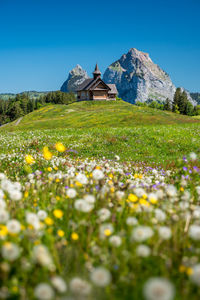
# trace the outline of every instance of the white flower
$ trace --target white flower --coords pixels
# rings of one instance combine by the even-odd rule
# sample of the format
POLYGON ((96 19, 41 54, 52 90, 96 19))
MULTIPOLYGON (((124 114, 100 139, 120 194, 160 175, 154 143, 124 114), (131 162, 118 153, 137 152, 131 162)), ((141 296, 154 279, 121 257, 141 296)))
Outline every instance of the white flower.
POLYGON ((44 300, 49 300, 54 299, 55 294, 54 291, 50 285, 46 283, 39 283, 41 284, 37 285, 34 291, 34 294, 37 299, 44 300))
POLYGON ((109 242, 112 246, 117 247, 119 247, 122 243, 121 237, 117 236, 118 235, 114 235, 109 238, 109 242))
POLYGON ((85 201, 91 204, 95 203, 95 197, 93 195, 87 194, 89 195, 84 195, 84 197, 83 197, 85 201))
POLYGON ((39 210, 37 214, 37 215, 40 221, 41 220, 45 220, 47 216, 47 212, 43 210, 39 210))
POLYGON ((112 213, 108 210, 109 209, 104 208, 100 209, 97 213, 99 217, 100 221, 102 221, 102 222, 110 218, 111 214, 112 213))
POLYGON ((92 173, 93 179, 98 181, 99 180, 103 179, 104 178, 104 174, 101 170, 97 169, 95 169, 92 173))
POLYGON ((115 155, 115 160, 119 161, 120 159, 121 158, 117 155, 115 155))
POLYGON ((67 189, 66 193, 69 198, 75 198, 77 193, 76 194, 76 190, 72 188, 68 188, 70 189, 67 189))
POLYGON ((135 241, 140 242, 144 241, 152 237, 154 233, 152 229, 150 227, 146 226, 139 226, 135 228, 134 228, 132 233, 132 237, 135 241))
POLYGON ((20 251, 18 245, 17 245, 13 243, 8 242, 6 243, 2 246, 1 252, 4 259, 6 259, 10 261, 14 261, 15 260, 19 257, 20 253, 20 251))
POLYGON ((167 195, 170 197, 175 197, 177 194, 177 190, 175 186, 173 185, 168 185, 166 189, 167 195))
POLYGON ((33 251, 33 260, 39 264, 43 266, 45 266, 50 269, 52 269, 53 265, 52 259, 48 250, 45 245, 36 245, 38 246, 34 246, 33 251))
POLYGON ((91 204, 82 199, 78 199, 80 200, 76 200, 74 204, 75 209, 76 209, 82 212, 90 212, 93 208, 94 207, 93 204, 91 204))
POLYGON ((112 224, 108 223, 107 224, 103 224, 101 225, 99 230, 100 232, 100 238, 102 238, 102 239, 106 237, 107 236, 109 236, 113 233, 114 229, 112 224))
POLYGON ((158 209, 155 209, 155 217, 157 220, 157 221, 161 222, 165 220, 166 219, 166 215, 165 212, 164 212, 160 209, 156 208, 158 209))
POLYGON ((197 157, 196 153, 192 152, 191 152, 189 156, 192 161, 194 161, 198 158, 197 157))
POLYGON ((198 225, 193 224, 193 226, 192 224, 189 228, 189 232, 188 232, 190 237, 194 240, 200 240, 200 226, 198 225))
POLYGON ((91 285, 86 281, 81 279, 81 278, 76 277, 74 278, 70 281, 69 287, 70 285, 70 289, 72 293, 80 295, 85 296, 89 295, 91 291, 91 285))
POLYGON ((21 226, 20 222, 14 219, 10 220, 9 220, 6 225, 9 232, 9 233, 14 234, 18 234, 21 230, 21 226))
POLYGON ((165 240, 167 240, 171 238, 172 234, 171 229, 169 227, 165 226, 162 226, 158 228, 158 232, 160 237, 165 240))
POLYGON ((6 202, 2 199, 0 199, 0 209, 2 209, 6 208, 6 202))
POLYGON ((9 213, 4 209, 0 209, 0 223, 2 224, 7 222, 9 218, 9 213))
POLYGON ((175 292, 174 287, 171 282, 164 278, 151 278, 145 283, 143 291, 145 299, 150 300, 172 300, 174 297, 175 292))
POLYGON ((149 247, 145 245, 140 244, 142 245, 137 246, 136 251, 137 255, 141 257, 148 257, 150 255, 151 251, 149 247))
POLYGON ((52 284, 57 291, 61 293, 65 293, 67 290, 67 286, 65 282, 62 277, 58 276, 55 276, 51 278, 51 280, 52 284))
POLYGON ((138 220, 134 217, 128 217, 126 220, 126 224, 129 226, 133 226, 138 224, 138 220))
POLYGON ((39 219, 37 215, 38 214, 32 213, 27 212, 26 215, 26 222, 34 227, 35 230, 38 230, 40 228, 40 224, 39 219))
POLYGON ((122 191, 117 191, 116 194, 117 199, 120 200, 124 197, 125 193, 122 191))
POLYGON ((77 175, 75 179, 77 181, 84 185, 88 183, 88 179, 87 178, 84 174, 80 173, 78 174, 77 175))
POLYGON ((111 276, 110 272, 106 269, 102 267, 97 267, 99 268, 95 268, 91 273, 91 275, 90 277, 92 282, 96 285, 102 287, 104 287, 110 284, 111 280, 111 276))
POLYGON ((200 264, 195 265, 192 269, 192 275, 191 273, 190 278, 192 281, 193 282, 199 286, 200 286, 200 264))
POLYGON ((140 198, 144 195, 146 195, 146 194, 143 188, 136 188, 134 191, 135 195, 140 198))
POLYGON ((22 194, 19 190, 15 189, 11 191, 10 190, 9 195, 10 199, 14 201, 18 201, 22 198, 22 194))

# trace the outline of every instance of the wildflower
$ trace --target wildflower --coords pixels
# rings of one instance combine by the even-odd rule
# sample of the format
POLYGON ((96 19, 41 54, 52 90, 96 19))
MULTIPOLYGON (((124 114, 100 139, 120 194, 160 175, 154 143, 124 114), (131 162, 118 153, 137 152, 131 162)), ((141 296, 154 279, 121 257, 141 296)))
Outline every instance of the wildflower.
POLYGON ((137 246, 136 251, 137 255, 141 257, 148 257, 150 255, 151 251, 149 247, 145 245, 140 244, 142 245, 137 246))
POLYGON ((51 217, 46 217, 48 218, 44 218, 46 219, 44 220, 47 226, 48 225, 50 226, 53 225, 54 222, 53 219, 49 218, 51 217))
POLYGON ((13 243, 8 242, 4 244, 3 245, 1 251, 1 253, 4 259, 6 259, 10 261, 14 261, 15 260, 19 257, 20 253, 20 249, 19 249, 18 245, 17 245, 13 243))
POLYGON ((97 181, 102 180, 104 178, 104 174, 101 170, 97 169, 95 169, 92 173, 93 179, 97 181))
POLYGON ((35 163, 35 161, 32 155, 26 155, 25 158, 26 163, 31 165, 35 163))
POLYGON ((43 266, 45 266, 50 269, 53 265, 52 259, 48 250, 46 246, 42 245, 35 245, 33 249, 33 260, 39 264, 43 266))
POLYGON ((154 233, 152 229, 150 227, 146 226, 139 226, 134 229, 133 228, 132 236, 135 241, 140 242, 144 241, 152 237, 154 233))
POLYGON ((156 204, 158 200, 158 196, 154 193, 150 193, 148 196, 148 198, 150 202, 150 203, 155 204, 156 204))
POLYGON ((76 200, 74 204, 75 209, 76 209, 82 212, 89 212, 93 209, 94 205, 89 203, 82 199, 78 199, 80 200, 76 200))
POLYGON ((77 193, 76 194, 76 190, 72 188, 68 188, 70 189, 67 189, 66 193, 69 198, 75 198, 77 193))
POLYGON ((18 234, 21 230, 21 226, 20 222, 16 221, 18 220, 13 219, 11 220, 9 220, 6 225, 7 225, 8 232, 12 234, 18 234))
POLYGON ((174 287, 171 282, 164 278, 151 278, 145 283, 143 291, 145 299, 150 300, 172 300, 174 297, 175 292, 174 287))
POLYGON ((63 237, 65 235, 64 231, 60 229, 60 230, 57 231, 57 233, 59 237, 63 237))
POLYGON ((15 189, 14 189, 10 191, 9 194, 10 199, 14 201, 18 201, 21 200, 22 196, 22 194, 19 190, 15 189))
POLYGON ((170 239, 172 235, 171 230, 169 227, 165 226, 160 226, 162 227, 159 227, 158 231, 159 235, 162 239, 166 240, 170 239))
POLYGON ((117 247, 119 247, 122 243, 121 237, 117 236, 118 235, 114 235, 109 238, 109 242, 112 246, 117 247))
POLYGON ((46 211, 42 210, 39 210, 37 214, 38 218, 43 221, 43 219, 44 221, 46 217, 47 219, 47 215, 46 211))
POLYGON ((128 199, 129 201, 133 202, 137 202, 138 201, 138 197, 137 196, 133 194, 129 194, 128 199))
POLYGON ((91 285, 86 281, 81 279, 81 278, 76 277, 71 280, 69 285, 70 287, 71 292, 78 295, 86 296, 90 294, 91 290, 91 285))
POLYGON ((192 161, 194 161, 198 158, 197 157, 196 153, 192 152, 191 152, 189 156, 192 161))
POLYGON ((155 208, 155 218, 159 221, 161 222, 165 220, 166 219, 166 215, 164 211, 163 213, 163 210, 157 208, 156 210, 155 208))
POLYGON ((198 225, 193 224, 193 226, 192 224, 189 228, 189 236, 194 240, 200 240, 200 226, 198 225))
POLYGON ((106 224, 102 224, 100 227, 100 238, 105 238, 107 235, 107 237, 111 235, 112 234, 114 230, 112 224, 108 224, 110 223, 106 224))
POLYGON ((190 273, 190 278, 192 282, 199 286, 200 286, 200 264, 195 264, 197 265, 193 266, 191 274, 190 273))
POLYGON ((112 213, 108 210, 109 209, 103 208, 99 210, 97 214, 98 214, 99 218, 99 220, 103 222, 104 221, 110 218, 111 214, 112 213))
POLYGON ((79 239, 79 235, 75 232, 74 231, 71 235, 72 240, 77 241, 79 239))
POLYGON ((59 209, 57 209, 53 211, 54 216, 59 219, 61 219, 63 216, 63 211, 59 209))
POLYGON ((0 225, 0 238, 5 238, 7 236, 8 232, 7 227, 4 225, 0 225))
POLYGON ((93 195, 87 194, 89 195, 84 195, 84 197, 83 197, 85 201, 91 204, 94 204, 95 202, 95 197, 93 195))
POLYGON ((97 267, 99 268, 95 268, 91 273, 90 277, 92 282, 96 285, 102 287, 104 287, 110 284, 111 280, 111 276, 110 272, 106 269, 102 267, 97 267))
POLYGON ((63 152, 67 149, 66 148, 61 142, 59 142, 55 144, 55 147, 58 152, 63 152))
POLYGON ((41 283, 37 285, 34 291, 34 294, 37 299, 42 300, 49 300, 54 299, 55 295, 54 291, 50 285, 46 283, 41 283))
POLYGON ((33 226, 33 228, 37 230, 40 229, 40 224, 37 214, 33 213, 28 213, 30 212, 26 213, 26 222, 31 225, 33 226))
POLYGON ((80 183, 84 185, 88 183, 88 179, 87 178, 84 174, 80 173, 78 175, 77 173, 75 180, 80 183))
POLYGON ((62 277, 58 276, 55 276, 51 278, 51 282, 55 289, 60 293, 65 293, 67 290, 67 286, 65 282, 62 277))
POLYGON ((126 220, 126 224, 130 226, 137 225, 138 224, 138 220, 134 217, 128 217, 126 220))
POLYGON ((0 223, 2 224, 7 222, 9 218, 9 213, 4 209, 0 209, 0 223))
POLYGON ((51 160, 51 159, 53 155, 49 150, 48 147, 44 147, 43 150, 43 157, 47 160, 51 160))

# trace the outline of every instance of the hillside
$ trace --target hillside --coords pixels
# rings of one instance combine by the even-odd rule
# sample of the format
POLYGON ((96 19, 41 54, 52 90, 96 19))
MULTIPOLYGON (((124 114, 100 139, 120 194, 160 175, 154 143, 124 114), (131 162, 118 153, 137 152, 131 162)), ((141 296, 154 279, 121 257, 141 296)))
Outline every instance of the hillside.
MULTIPOLYGON (((40 97, 45 95, 49 92, 45 92, 29 91, 25 91, 18 94, 21 94, 19 95, 26 94, 28 96, 29 96, 30 99, 35 99, 35 100, 40 98, 40 97)), ((0 93, 0 100, 8 100, 10 98, 15 98, 17 94, 9 93, 0 93)))
POLYGON ((146 107, 138 107, 122 101, 114 102, 80 102, 67 105, 48 105, 23 117, 22 121, 17 126, 15 125, 16 121, 3 127, 1 130, 26 130, 60 128, 83 128, 106 127, 134 127, 140 125, 159 125, 191 123, 195 123, 199 121, 189 117, 172 113, 170 112, 153 109, 146 107))

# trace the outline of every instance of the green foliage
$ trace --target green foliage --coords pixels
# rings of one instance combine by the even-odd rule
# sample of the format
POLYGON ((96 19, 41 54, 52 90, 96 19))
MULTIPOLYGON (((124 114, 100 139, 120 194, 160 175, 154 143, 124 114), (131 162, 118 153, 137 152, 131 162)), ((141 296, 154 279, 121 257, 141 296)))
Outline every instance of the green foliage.
POLYGON ((59 91, 55 92, 51 92, 45 95, 42 92, 42 96, 38 99, 30 98, 28 93, 17 94, 14 99, 13 97, 8 100, 0 100, 0 125, 4 124, 8 122, 13 121, 20 117, 25 115, 46 105, 47 103, 62 104, 69 104, 76 101, 75 95, 72 93, 63 93, 59 91))
POLYGON ((179 88, 177 88, 175 93, 172 105, 172 110, 173 112, 182 114, 192 116, 192 115, 196 115, 196 108, 194 107, 193 106, 189 100, 188 101, 187 95, 185 91, 181 92, 181 89, 179 88))

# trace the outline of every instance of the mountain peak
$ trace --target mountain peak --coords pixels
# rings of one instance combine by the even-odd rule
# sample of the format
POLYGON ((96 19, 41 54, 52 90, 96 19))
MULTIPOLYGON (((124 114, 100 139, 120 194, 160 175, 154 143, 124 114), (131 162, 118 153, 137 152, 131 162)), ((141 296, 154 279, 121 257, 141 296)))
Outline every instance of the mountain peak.
POLYGON ((64 82, 61 88, 61 91, 64 92, 74 92, 77 90, 77 86, 83 83, 85 79, 89 78, 89 77, 86 71, 78 64, 69 72, 69 74, 67 80, 64 82))

